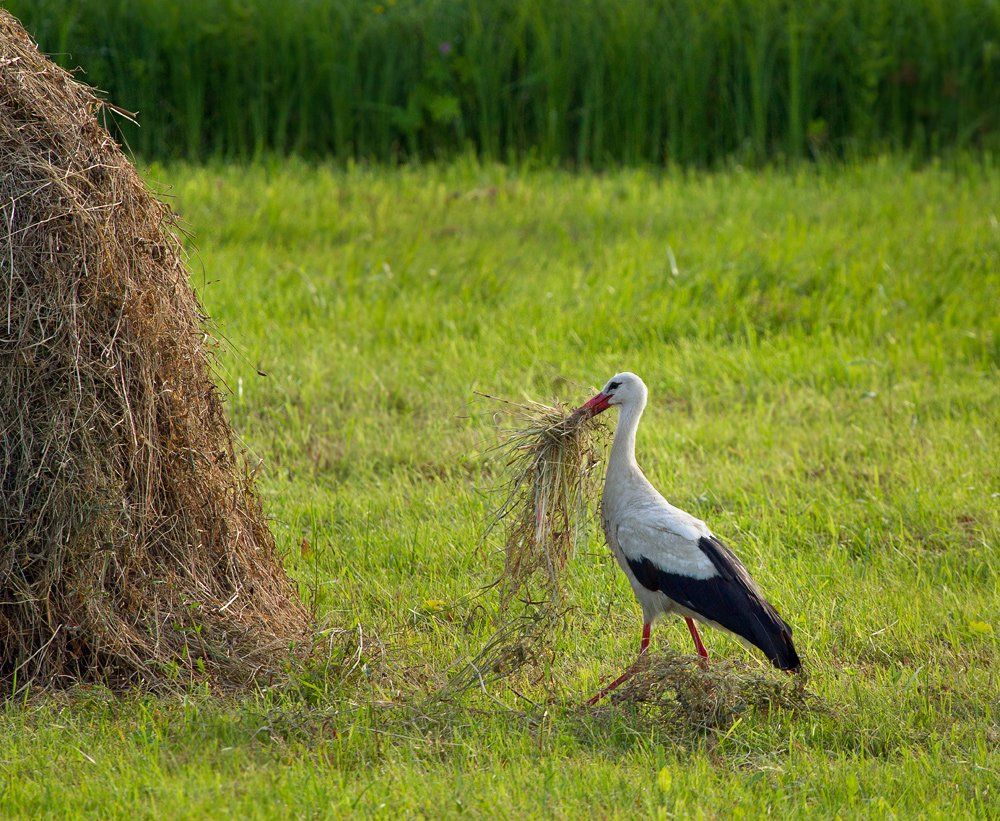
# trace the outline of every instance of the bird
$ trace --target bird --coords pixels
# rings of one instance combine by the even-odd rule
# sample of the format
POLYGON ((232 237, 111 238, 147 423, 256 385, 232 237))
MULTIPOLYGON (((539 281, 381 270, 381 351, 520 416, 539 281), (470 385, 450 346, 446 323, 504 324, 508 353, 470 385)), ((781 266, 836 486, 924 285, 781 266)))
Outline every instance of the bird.
POLYGON ((597 395, 576 410, 576 414, 590 418, 616 406, 620 412, 608 461, 601 501, 601 519, 606 541, 641 605, 643 621, 639 660, 587 702, 593 705, 630 678, 649 645, 652 626, 661 615, 678 614, 685 619, 702 664, 708 664, 708 654, 698 630, 697 623, 719 628, 762 651, 776 668, 794 673, 801 669, 801 662, 793 644, 791 628, 765 598, 736 554, 701 520, 669 503, 644 475, 635 458, 636 432, 649 395, 644 380, 629 371, 614 375, 597 395))

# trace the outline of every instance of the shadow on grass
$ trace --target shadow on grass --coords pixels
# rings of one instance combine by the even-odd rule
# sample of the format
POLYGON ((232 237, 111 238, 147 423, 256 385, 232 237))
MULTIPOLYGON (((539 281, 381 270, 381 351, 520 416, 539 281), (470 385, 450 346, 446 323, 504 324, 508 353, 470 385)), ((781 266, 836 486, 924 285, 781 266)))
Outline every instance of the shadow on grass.
POLYGON ((791 714, 830 714, 818 697, 806 690, 806 678, 767 671, 735 660, 718 660, 704 667, 698 658, 664 650, 646 655, 636 664, 634 676, 605 702, 592 708, 556 694, 549 678, 555 654, 551 641, 554 622, 528 616, 507 621, 473 658, 459 661, 445 674, 425 666, 397 667, 391 660, 399 656, 362 630, 338 632, 325 661, 274 695, 271 726, 284 737, 314 744, 317 735, 367 734, 376 740, 375 748, 399 743, 432 757, 475 739, 490 745, 492 737, 537 748, 543 738, 556 735, 596 751, 620 754, 640 745, 654 744, 691 749, 710 746, 744 718, 782 711, 791 714))
MULTIPOLYGON (((745 663, 720 660, 703 669, 696 658, 665 651, 648 655, 631 680, 603 704, 590 708, 558 694, 533 662, 551 662, 551 646, 543 638, 551 634, 535 623, 540 632, 527 634, 515 623, 502 640, 485 646, 511 662, 505 667, 483 667, 484 674, 470 679, 463 659, 450 677, 428 664, 402 665, 397 650, 366 629, 325 631, 310 663, 274 685, 238 699, 205 689, 169 696, 138 693, 124 698, 100 687, 89 686, 8 705, 2 719, 11 734, 27 731, 76 739, 84 748, 98 750, 108 737, 108 726, 119 725, 123 742, 141 756, 158 749, 181 761, 192 751, 222 761, 227 750, 240 749, 244 755, 265 762, 283 758, 292 752, 350 772, 395 758, 438 763, 463 759, 469 750, 491 749, 499 756, 535 756, 552 749, 582 748, 600 755, 619 756, 654 745, 683 751, 712 750, 744 717, 761 717, 778 710, 793 714, 828 712, 800 681, 755 670, 745 663), (511 653, 509 641, 523 650, 511 653)), ((772 753, 787 742, 776 733, 771 741, 759 739, 772 753)))

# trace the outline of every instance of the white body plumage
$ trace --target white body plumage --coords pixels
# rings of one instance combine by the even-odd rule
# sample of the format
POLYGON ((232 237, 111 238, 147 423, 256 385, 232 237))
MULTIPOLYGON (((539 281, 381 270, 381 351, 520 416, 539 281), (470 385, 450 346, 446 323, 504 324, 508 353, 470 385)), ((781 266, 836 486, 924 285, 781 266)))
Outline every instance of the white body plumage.
POLYGON ((793 670, 800 666, 791 638, 791 630, 762 595, 737 557, 713 534, 704 522, 669 503, 645 477, 635 459, 635 434, 648 397, 647 387, 637 375, 625 372, 612 377, 599 395, 582 407, 591 413, 599 413, 610 407, 619 406, 620 414, 609 459, 601 507, 603 528, 610 549, 626 575, 643 610, 644 624, 643 650, 648 640, 649 626, 661 615, 675 613, 687 618, 699 652, 706 655, 691 619, 725 630, 763 651, 776 667, 793 670))

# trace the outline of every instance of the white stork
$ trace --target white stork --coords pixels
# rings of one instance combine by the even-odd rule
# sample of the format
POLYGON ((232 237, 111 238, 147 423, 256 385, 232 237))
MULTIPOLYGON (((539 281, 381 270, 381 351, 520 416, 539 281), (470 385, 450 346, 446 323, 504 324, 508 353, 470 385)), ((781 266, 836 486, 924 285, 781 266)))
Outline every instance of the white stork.
MULTIPOLYGON (((792 641, 792 630, 762 595, 739 559, 702 521, 671 505, 645 477, 635 459, 636 431, 647 400, 648 390, 641 378, 626 371, 611 378, 599 394, 577 410, 594 416, 615 405, 621 409, 611 450, 601 504, 602 524, 608 545, 631 584, 643 612, 643 627, 639 656, 647 651, 652 623, 663 614, 677 613, 685 618, 699 656, 709 658, 695 621, 721 628, 761 650, 779 670, 797 671, 801 665, 792 641)), ((594 704, 630 677, 635 665, 587 702, 594 704)))

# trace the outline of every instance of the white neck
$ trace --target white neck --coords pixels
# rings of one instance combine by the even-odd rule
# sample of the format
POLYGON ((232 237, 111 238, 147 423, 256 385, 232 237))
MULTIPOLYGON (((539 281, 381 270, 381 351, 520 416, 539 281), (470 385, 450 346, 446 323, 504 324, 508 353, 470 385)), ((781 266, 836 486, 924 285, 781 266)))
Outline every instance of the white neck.
POLYGON ((635 446, 636 434, 645 403, 622 404, 609 459, 607 475, 609 479, 627 474, 637 473, 641 476, 641 471, 636 461, 635 454, 635 446))

